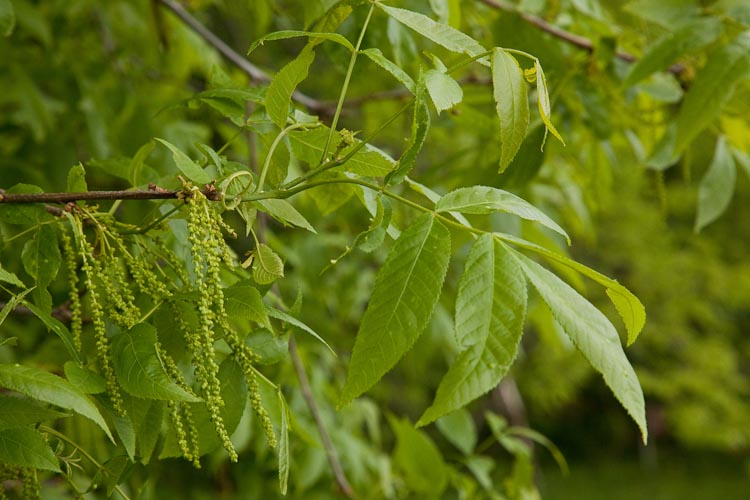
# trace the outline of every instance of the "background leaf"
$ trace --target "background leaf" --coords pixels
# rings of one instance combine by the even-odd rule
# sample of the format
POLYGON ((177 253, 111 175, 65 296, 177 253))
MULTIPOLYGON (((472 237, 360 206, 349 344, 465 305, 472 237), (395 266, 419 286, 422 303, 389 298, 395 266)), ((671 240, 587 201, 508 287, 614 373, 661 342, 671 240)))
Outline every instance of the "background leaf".
POLYGON ((735 189, 736 173, 735 163, 724 136, 720 136, 717 141, 712 162, 700 183, 698 199, 697 214, 694 229, 698 232, 715 220, 727 209, 730 203, 735 189))

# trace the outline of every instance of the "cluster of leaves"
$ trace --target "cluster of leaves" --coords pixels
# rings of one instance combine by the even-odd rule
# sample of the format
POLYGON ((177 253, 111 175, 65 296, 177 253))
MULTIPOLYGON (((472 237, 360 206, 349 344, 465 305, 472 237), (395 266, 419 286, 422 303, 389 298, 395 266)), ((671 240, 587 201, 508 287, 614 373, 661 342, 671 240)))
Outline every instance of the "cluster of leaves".
MULTIPOLYGON (((514 499, 535 493, 529 438, 557 451, 544 437, 525 428, 509 427, 493 412, 472 415, 464 408, 501 383, 521 352, 521 367, 531 358, 537 335, 553 348, 571 342, 606 383, 646 437, 645 404, 641 388, 610 320, 581 295, 581 274, 602 286, 626 328, 628 345, 636 339, 646 320, 642 304, 621 284, 566 256, 567 232, 547 214, 555 212, 581 237, 591 233, 589 207, 603 210, 611 181, 608 162, 623 150, 660 175, 699 145, 720 117, 713 161, 701 184, 695 229, 702 229, 729 206, 737 165, 746 165, 749 149, 741 141, 747 122, 720 113, 732 92, 716 90, 715 72, 722 72, 721 84, 741 94, 747 85, 747 32, 731 28, 742 21, 742 6, 726 6, 721 16, 673 12, 666 27, 670 32, 632 66, 617 65, 604 34, 583 75, 565 72, 566 59, 575 59, 556 43, 531 35, 517 17, 455 2, 429 2, 438 22, 417 1, 403 9, 377 2, 304 2, 303 19, 283 18, 278 27, 303 24, 307 29, 269 32, 270 3, 262 1, 238 10, 256 35, 248 53, 254 62, 277 61, 287 46, 296 54, 266 86, 247 88, 242 77, 215 64, 216 56, 174 19, 161 27, 170 40, 166 58, 156 55, 149 10, 122 2, 95 9, 40 9, 16 0, 0 4, 0 32, 14 35, 1 43, 11 46, 25 37, 9 63, 18 78, 6 83, 15 111, 7 120, 0 147, 28 165, 47 163, 59 148, 72 163, 86 158, 89 183, 138 188, 152 181, 168 189, 184 189, 177 175, 213 194, 212 207, 172 200, 141 208, 118 202, 104 210, 77 204, 62 220, 41 208, 0 204, 5 253, 0 279, 9 298, 0 316, 9 334, 29 327, 9 312, 20 308, 37 316, 58 339, 18 334, 19 348, 7 346, 0 385, 18 394, 3 397, 8 413, 2 460, 15 466, 63 473, 71 490, 153 494, 157 462, 177 455, 218 466, 238 452, 241 462, 229 470, 238 489, 259 494, 287 490, 290 466, 294 493, 326 495, 324 457, 301 395, 280 389, 292 381, 286 349, 292 331, 303 331, 343 352, 352 350, 343 387, 342 362, 316 344, 303 345, 323 419, 355 488, 377 483, 373 497, 438 496, 451 489, 466 497, 497 497, 502 473, 486 452, 495 441, 515 458, 502 490, 514 499), (102 70, 101 56, 84 53, 79 70, 44 88, 34 82, 50 68, 25 66, 24 58, 38 57, 37 44, 51 44, 53 13, 66 17, 70 31, 93 15, 102 24, 105 50, 136 92, 124 92, 118 77, 102 70), (607 85, 592 87, 587 80, 623 82, 655 118, 650 130, 612 121, 606 110, 607 85), (80 213, 73 236, 79 248, 91 223, 102 251, 83 250, 83 273, 55 279, 71 213, 80 213), (659 71, 696 50, 711 54, 689 87, 673 125, 664 106, 684 97, 674 78, 659 71), (48 135, 71 106, 90 135, 78 153, 48 135), (404 418, 387 414, 396 448, 387 455, 381 434, 381 410, 361 394, 366 392, 417 419, 417 426, 438 422, 432 436, 404 418), (188 85, 195 71, 208 87, 163 110, 172 86, 153 83, 153 67, 188 85), (364 106, 352 116, 345 113, 347 95, 387 88, 396 80, 399 100, 364 106), (310 115, 294 106, 296 92, 340 87, 339 99, 310 115), (542 151, 548 133, 563 142, 552 121, 552 101, 569 145, 592 144, 566 153, 553 141, 542 151), (217 231, 223 216, 243 235, 228 250, 217 231), (106 233, 125 237, 117 254, 105 251, 106 233), (82 488, 76 454, 84 455, 90 482, 82 488), (415 371, 398 383, 381 378, 394 369, 402 376, 411 365, 415 371), (264 429, 278 451, 272 456, 256 432, 264 429), (489 438, 479 445, 475 420, 484 420, 489 438), (573 286, 528 257, 542 257, 573 286), (429 373, 436 382, 434 399, 422 388, 429 373), (266 470, 278 470, 279 489, 269 487, 266 470), (112 440, 92 439, 90 420, 112 440), (509 37, 496 41, 482 31, 488 27, 509 37), (552 99, 540 59, 553 77, 552 99), (572 77, 576 89, 553 90, 572 77), (18 277, 22 267, 33 281, 33 288, 18 277), (335 415, 327 406, 332 399, 343 409, 335 415), (486 78, 492 90, 470 84, 486 78), (299 297, 288 309, 282 297, 299 297), (76 413, 68 417, 44 404, 76 413), (441 452, 438 438, 454 446, 441 452), (415 47, 428 42, 422 57, 415 47)), ((606 31, 607 11, 577 8, 573 22, 606 31)), ((83 167, 73 167, 68 177, 68 191, 86 191, 83 167)), ((11 165, 0 174, 0 182, 17 182, 19 169, 11 165)), ((19 183, 5 193, 41 193, 40 187, 19 183)), ((59 189, 54 173, 42 186, 59 189)))

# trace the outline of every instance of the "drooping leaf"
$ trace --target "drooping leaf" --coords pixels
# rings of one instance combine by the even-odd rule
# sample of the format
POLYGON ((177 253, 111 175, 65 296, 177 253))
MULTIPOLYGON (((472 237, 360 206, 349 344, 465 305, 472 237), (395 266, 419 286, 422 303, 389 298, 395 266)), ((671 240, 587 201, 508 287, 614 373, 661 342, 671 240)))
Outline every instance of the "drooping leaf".
POLYGON ((252 269, 253 279, 259 284, 263 285, 273 283, 275 280, 284 276, 284 264, 280 257, 267 244, 260 243, 254 253, 253 265, 252 269))
POLYGON ((107 425, 97 408, 89 398, 63 378, 53 374, 33 367, 14 364, 0 364, 0 386, 20 393, 35 399, 74 411, 90 419, 102 428, 110 439, 114 441, 107 425))
POLYGON ((69 416, 70 415, 42 407, 30 399, 4 395, 0 395, 0 429, 17 428, 35 424, 41 422, 69 416))
POLYGON ((51 225, 40 225, 37 230, 33 238, 25 244, 22 253, 22 258, 25 270, 29 275, 35 279, 38 288, 46 288, 56 276, 61 262, 61 255, 57 241, 57 234, 51 225))
POLYGON ((513 254, 529 280, 547 305, 563 330, 592 366, 603 375, 605 381, 615 396, 638 426, 642 435, 643 443, 647 442, 648 434, 645 413, 645 404, 642 390, 636 375, 623 350, 616 330, 605 316, 594 306, 558 277, 535 262, 519 253, 515 252, 513 254))
POLYGON ((285 200, 270 198, 263 200, 257 202, 265 212, 286 226, 291 225, 306 229, 313 233, 317 232, 307 220, 295 207, 285 200))
POLYGON ((321 336, 306 324, 296 318, 285 312, 275 308, 267 306, 268 315, 296 327, 312 336, 328 348, 331 353, 335 355, 335 351, 330 346, 321 336))
POLYGON ((290 469, 289 444, 289 436, 288 438, 289 429, 288 414, 289 410, 282 394, 280 390, 277 391, 281 417, 279 438, 278 445, 278 463, 279 487, 281 495, 286 495, 287 491, 289 473, 290 469))
POLYGON ((257 47, 262 45, 267 41, 271 41, 278 40, 301 37, 308 37, 314 42, 319 43, 325 40, 334 42, 346 48, 351 52, 355 50, 351 42, 343 36, 337 33, 326 33, 306 31, 287 30, 270 33, 252 43, 247 52, 247 56, 254 51, 257 47))
MULTIPOLYGON (((381 3, 375 4, 390 16, 423 36, 451 51, 475 57, 487 51, 485 48, 474 39, 464 33, 445 24, 439 23, 422 14, 404 9, 387 6, 381 3)), ((485 58, 477 60, 482 64, 489 66, 489 62, 485 58)))
POLYGON ((42 321, 48 329, 52 330, 61 340, 65 346, 73 360, 80 362, 80 356, 77 349, 76 349, 72 334, 64 324, 49 314, 44 312, 37 306, 25 300, 24 299, 23 305, 42 321))
POLYGON ((526 136, 529 124, 529 117, 528 92, 526 82, 519 64, 513 56, 504 50, 498 48, 493 51, 491 59, 492 67, 493 94, 500 123, 501 154, 499 172, 502 173, 512 161, 526 136))
POLYGON ((43 435, 34 428, 20 428, 0 430, 0 463, 17 466, 60 472, 58 460, 43 435))
POLYGON ((289 111, 289 106, 291 101, 291 97, 298 85, 307 77, 309 68, 315 57, 315 52, 311 46, 306 46, 298 55, 296 58, 287 64, 278 72, 269 85, 266 94, 266 110, 273 123, 275 123, 281 129, 285 128, 289 111))
POLYGON ((424 94, 425 91, 424 80, 421 73, 420 78, 416 88, 415 100, 411 128, 411 133, 408 145, 398 162, 396 169, 391 172, 386 178, 386 185, 393 185, 401 183, 404 179, 415 166, 417 158, 425 142, 431 124, 430 113, 424 94))
POLYGON ((541 118, 544 123, 547 130, 551 133, 565 146, 565 142, 554 126, 551 121, 551 107, 546 79, 541 66, 537 60, 535 63, 537 95, 538 108, 541 118))
POLYGON ((0 325, 2 325, 5 320, 12 311, 23 301, 24 297, 36 288, 30 288, 23 291, 11 297, 11 298, 3 307, 0 311, 0 325))
POLYGON ((526 310, 526 283, 522 272, 504 244, 485 234, 474 243, 468 257, 459 285, 456 303, 456 334, 459 346, 463 349, 441 381, 433 405, 427 409, 419 420, 418 425, 425 425, 465 405, 494 388, 506 374, 515 359, 526 310))
POLYGON ((453 211, 471 214, 486 214, 498 211, 513 214, 527 220, 538 222, 565 237, 570 245, 570 239, 566 232, 555 222, 540 210, 521 198, 509 192, 495 188, 483 186, 475 186, 464 188, 460 188, 445 195, 436 203, 436 211, 441 212, 453 211))
POLYGON ((440 294, 450 255, 450 232, 430 214, 423 214, 403 231, 391 250, 386 261, 377 276, 374 290, 361 322, 350 361, 347 379, 341 395, 340 406, 344 406, 374 385, 412 346, 427 324, 440 294))
POLYGON ((724 136, 720 136, 717 141, 712 161, 700 184, 698 198, 697 214, 694 228, 696 233, 715 220, 726 210, 730 203, 734 192, 736 177, 736 170, 735 163, 724 136))
POLYGON ((625 287, 618 282, 578 262, 533 243, 510 235, 495 233, 495 237, 539 254, 550 260, 557 262, 574 270, 593 280, 606 288, 606 292, 626 326, 628 337, 627 345, 631 345, 637 338, 645 324, 646 316, 645 308, 638 298, 625 287))
POLYGON ((690 55, 711 43, 721 34, 721 22, 718 18, 712 17, 699 20, 685 25, 659 39, 632 65, 623 85, 627 86, 635 84, 653 73, 664 69, 684 55, 690 55))
POLYGON ((442 111, 451 108, 463 100, 463 92, 460 86, 454 79, 444 72, 434 69, 430 69, 424 74, 425 84, 427 89, 438 114, 442 111))
POLYGON ((155 140, 167 147, 172 153, 173 160, 178 168, 187 179, 199 184, 207 184, 211 182, 211 178, 204 170, 177 147, 164 139, 156 138, 155 140))
POLYGON ((0 35, 7 37, 11 35, 15 26, 15 12, 11 0, 0 0, 0 35))
POLYGON ((410 489, 418 493, 421 498, 440 498, 442 493, 446 486, 448 477, 447 468, 438 448, 428 436, 423 432, 414 428, 412 424, 408 421, 389 415, 388 419, 396 437, 396 447, 393 454, 394 465, 402 471, 410 489))
POLYGON ((706 64, 698 73, 683 101, 677 120, 677 134, 675 142, 675 151, 681 152, 690 142, 718 116, 726 101, 732 94, 732 90, 737 82, 744 78, 750 73, 750 32, 745 31, 731 42, 720 49, 710 54, 706 64))
POLYGON ((169 377, 159 358, 157 351, 157 338, 156 329, 148 323, 139 323, 128 331, 115 336, 112 340, 112 353, 114 369, 121 387, 132 396, 149 399, 169 400, 195 402, 198 398, 190 394, 173 382, 169 377))
POLYGON ((359 52, 367 57, 390 74, 406 87, 411 93, 415 93, 416 84, 412 78, 399 66, 385 57, 379 48, 369 48, 359 52))

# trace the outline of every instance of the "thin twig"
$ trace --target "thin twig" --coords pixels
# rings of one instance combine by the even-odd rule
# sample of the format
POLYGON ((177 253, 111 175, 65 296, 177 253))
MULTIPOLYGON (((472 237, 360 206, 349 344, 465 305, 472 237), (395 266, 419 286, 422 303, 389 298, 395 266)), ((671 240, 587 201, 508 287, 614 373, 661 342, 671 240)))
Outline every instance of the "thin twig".
MULTIPOLYGON (((181 3, 175 0, 157 0, 175 14, 179 19, 219 52, 228 60, 248 75, 255 82, 270 82, 272 78, 264 71, 251 63, 222 40, 214 33, 203 25, 184 8, 181 3)), ((313 111, 330 112, 330 106, 299 91, 295 91, 292 95, 293 99, 313 111)))
POLYGON ((349 498, 355 498, 354 492, 347 479, 344 473, 335 448, 328 433, 319 411, 310 386, 309 380, 299 354, 294 336, 291 335, 289 341, 289 352, 293 362, 295 370, 299 380, 302 394, 311 413, 315 421, 318 430, 329 462, 333 471, 336 482, 344 495, 349 498))
MULTIPOLYGON (((590 52, 594 50, 594 44, 588 38, 568 32, 556 26, 549 23, 540 17, 520 11, 513 5, 507 4, 499 0, 480 0, 487 6, 507 12, 516 13, 525 21, 545 32, 570 44, 590 52)), ((624 61, 632 63, 637 61, 637 57, 627 52, 621 51, 616 51, 615 56, 624 61)), ((669 67, 667 71, 675 75, 678 75, 685 71, 685 66, 678 63, 669 67)))
MULTIPOLYGON (((42 193, 7 193, 0 189, 0 203, 26 204, 35 203, 66 203, 78 201, 99 201, 134 200, 178 199, 185 194, 183 190, 165 190, 161 189, 105 191, 42 193)), ((216 200, 219 194, 215 187, 211 186, 200 190, 209 200, 216 200)), ((51 207, 47 210, 56 213, 50 209, 55 208, 51 207)))

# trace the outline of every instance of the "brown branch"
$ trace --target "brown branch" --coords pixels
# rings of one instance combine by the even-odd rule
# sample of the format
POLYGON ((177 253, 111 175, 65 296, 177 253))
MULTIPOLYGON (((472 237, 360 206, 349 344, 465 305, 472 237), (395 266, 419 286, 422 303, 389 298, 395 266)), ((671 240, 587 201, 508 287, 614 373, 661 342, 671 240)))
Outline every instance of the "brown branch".
MULTIPOLYGON (((133 200, 177 199, 185 195, 183 190, 165 190, 154 186, 154 189, 142 190, 100 191, 78 192, 67 193, 63 192, 55 193, 7 193, 0 188, 0 203, 26 204, 39 203, 68 203, 78 201, 100 201, 133 200)), ((200 191, 210 200, 215 201, 220 198, 220 194, 214 186, 210 185, 200 191)), ((55 207, 47 208, 53 215, 57 213, 55 207)))
MULTIPOLYGON (((505 3, 499 0, 480 0, 481 2, 490 7, 507 12, 518 14, 525 21, 545 32, 570 44, 591 53, 594 49, 594 45, 591 40, 582 36, 571 33, 551 24, 539 17, 519 11, 515 6, 505 3)), ((615 56, 624 61, 632 63, 638 61, 637 57, 632 54, 622 51, 616 51, 615 56)), ((667 71, 675 75, 679 75, 686 69, 684 65, 678 63, 669 67, 667 71)))
POLYGON ((333 471, 336 482, 344 495, 349 498, 355 498, 354 492, 345 475, 342 468, 335 448, 325 426, 313 395, 307 375, 299 354, 294 336, 291 335, 289 341, 289 351, 300 385, 303 396, 314 419, 317 427, 329 462, 333 471))
MULTIPOLYGON (((194 17, 176 0, 157 0, 175 14, 180 20, 219 52, 228 60, 248 75, 251 80, 258 82, 270 82, 272 78, 267 73, 250 62, 244 57, 238 53, 194 17)), ((330 106, 299 91, 295 90, 292 96, 294 100, 312 110, 322 112, 331 112, 330 106)))

